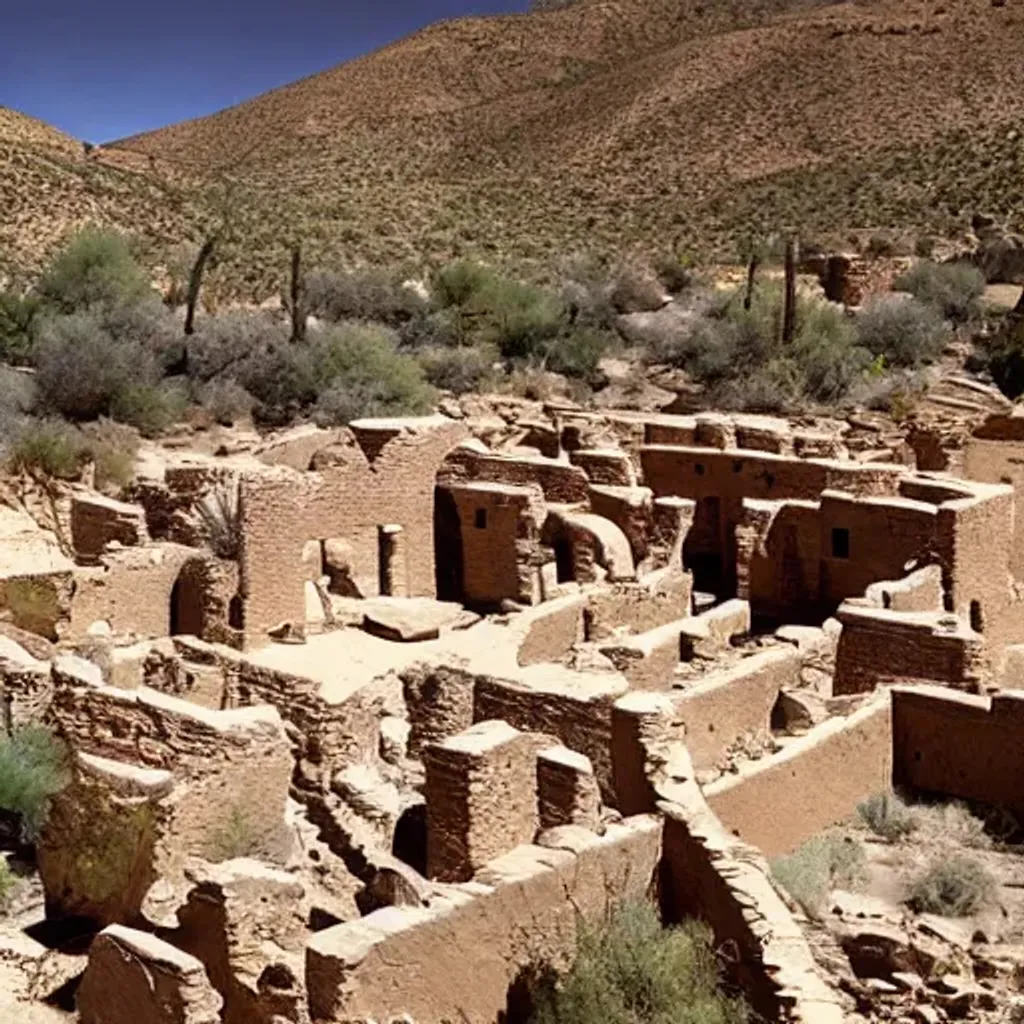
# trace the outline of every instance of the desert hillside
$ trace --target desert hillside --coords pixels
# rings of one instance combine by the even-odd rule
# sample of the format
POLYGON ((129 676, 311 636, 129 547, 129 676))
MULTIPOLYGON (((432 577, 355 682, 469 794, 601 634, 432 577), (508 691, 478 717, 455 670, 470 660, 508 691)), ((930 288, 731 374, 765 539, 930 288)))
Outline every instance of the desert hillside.
MULTIPOLYGON (((1020 217, 1024 143, 1018 128, 1024 113, 1024 9, 985 0, 875 0, 837 4, 791 0, 741 0, 712 4, 683 0, 580 0, 561 11, 440 23, 384 49, 210 117, 112 143, 86 163, 60 163, 60 187, 78 207, 91 197, 105 217, 124 223, 145 207, 134 226, 166 235, 198 223, 186 205, 214 199, 220 212, 228 181, 235 246, 217 273, 240 292, 262 295, 278 287, 291 238, 300 237, 318 260, 439 261, 459 253, 537 262, 572 250, 682 249, 701 256, 735 254, 750 233, 794 226, 807 238, 843 242, 850 234, 951 233, 976 209, 1020 217), (172 189, 180 209, 161 209, 159 191, 185 174, 206 184, 172 189)), ((48 224, 53 205, 16 185, 23 221, 48 224)), ((30 178, 47 161, 28 143, 14 146, 30 178)))

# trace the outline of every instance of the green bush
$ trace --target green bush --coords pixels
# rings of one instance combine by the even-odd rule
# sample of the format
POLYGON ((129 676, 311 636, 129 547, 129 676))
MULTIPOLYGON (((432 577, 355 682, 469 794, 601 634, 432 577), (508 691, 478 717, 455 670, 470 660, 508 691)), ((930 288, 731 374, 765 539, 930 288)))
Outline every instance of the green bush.
POLYGON ((617 313, 626 314, 656 310, 665 304, 665 289, 654 270, 642 263, 633 260, 624 262, 617 267, 612 277, 609 299, 617 313))
POLYGON ((418 352, 417 356, 427 380, 432 386, 459 395, 482 390, 493 376, 494 364, 498 357, 497 351, 492 346, 483 345, 472 347, 450 348, 430 347, 418 352))
POLYGON ((614 348, 617 339, 609 332, 595 328, 583 327, 554 339, 547 347, 544 361, 547 368, 552 371, 570 377, 585 379, 593 377, 601 360, 614 348))
POLYGON ((964 263, 940 264, 929 261, 920 261, 895 281, 895 288, 911 293, 917 300, 938 310, 944 318, 960 324, 969 322, 977 317, 986 282, 984 276, 977 268, 964 263))
POLYGON ((236 806, 232 810, 222 829, 214 835, 210 852, 215 862, 251 856, 259 852, 260 846, 260 836, 242 809, 236 806))
MULTIPOLYGON (((39 402, 44 410, 75 420, 90 420, 111 415, 113 405, 119 394, 138 388, 156 386, 162 377, 158 356, 133 329, 135 325, 111 322, 99 311, 46 318, 41 326, 35 356, 39 402)), ((131 407, 131 398, 125 398, 127 405, 131 407)))
POLYGON ((91 456, 90 450, 82 433, 70 424, 58 419, 25 419, 16 431, 8 446, 7 453, 7 467, 9 472, 16 474, 23 473, 34 478, 69 480, 78 479, 91 456))
POLYGON ((50 799, 69 782, 69 761, 66 747, 42 726, 25 726, 0 739, 0 809, 19 815, 25 835, 30 838, 37 837, 44 822, 50 799))
POLYGON ((935 361, 940 355, 950 335, 946 322, 934 306, 926 305, 916 299, 893 295, 873 297, 857 316, 856 325, 859 343, 875 356, 883 356, 886 366, 901 367, 916 367, 935 361))
POLYGON ((200 383, 229 377, 244 385, 246 375, 271 353, 289 346, 289 329, 280 319, 265 311, 236 310, 205 317, 197 323, 195 332, 188 340, 188 373, 193 380, 200 383))
POLYGON ((999 332, 989 342, 985 354, 988 367, 994 381, 1004 395, 1014 400, 1024 393, 1024 319, 1010 317, 999 332))
POLYGON ((170 381, 164 381, 154 384, 145 383, 127 384, 120 387, 112 397, 108 409, 110 415, 115 421, 133 426, 145 437, 156 437, 182 418, 188 403, 186 393, 182 387, 170 381))
POLYGON ((425 313, 429 304, 414 290, 403 285, 402 276, 396 272, 371 267, 354 271, 340 272, 325 270, 313 270, 304 280, 306 309, 311 314, 335 322, 347 320, 366 320, 397 326, 425 313))
POLYGON ((78 231, 44 271, 37 287, 38 294, 47 305, 59 312, 67 314, 85 311, 97 307, 111 308, 134 303, 152 295, 152 287, 147 274, 135 260, 124 237, 117 233, 90 226, 78 231))
POLYGON ((21 295, 11 292, 0 292, 0 360, 13 365, 26 365, 30 362, 33 345, 33 329, 42 306, 42 299, 36 294, 21 295))
POLYGON ((490 269, 479 263, 466 260, 458 260, 444 266, 432 277, 431 292, 434 304, 439 309, 469 306, 486 290, 492 286, 495 275, 490 269))
POLYGON ((819 917, 823 912, 830 891, 835 888, 855 889, 864 883, 866 874, 866 857, 861 843, 838 834, 828 834, 811 839, 791 854, 772 860, 771 868, 774 878, 811 917, 819 917))
POLYGON ((241 553, 243 531, 238 486, 219 486, 197 503, 194 516, 200 538, 218 558, 237 562, 241 553))
POLYGON ((197 392, 197 399, 218 424, 229 426, 247 418, 252 412, 255 400, 238 382, 231 378, 217 378, 200 386, 197 392))
POLYGON ((306 369, 317 392, 315 418, 323 425, 342 424, 361 417, 423 414, 431 409, 436 394, 425 379, 423 369, 415 358, 399 351, 393 337, 385 331, 369 326, 345 324, 317 334, 310 344, 306 369))
POLYGON ((686 328, 666 336, 650 351, 650 358, 682 368, 697 382, 703 384, 711 401, 724 407, 760 411, 783 411, 812 403, 834 404, 843 401, 853 386, 861 380, 871 363, 871 354, 857 343, 856 333, 841 311, 832 305, 807 298, 798 298, 795 335, 788 345, 781 340, 783 306, 780 288, 763 288, 756 291, 750 309, 744 308, 742 290, 711 295, 702 312, 694 317, 686 328))
POLYGON ((721 989, 719 968, 708 927, 692 921, 675 928, 663 929, 654 909, 646 904, 635 904, 617 910, 602 930, 582 928, 577 956, 567 974, 555 983, 545 971, 534 1000, 533 1024, 741 1024, 750 1018, 743 1002, 726 996, 721 989))
POLYGON ((862 821, 878 836, 892 842, 905 837, 917 829, 918 821, 914 811, 909 807, 895 794, 888 792, 883 792, 874 795, 867 800, 858 805, 858 814, 862 821))
POLYGON ((558 297, 535 286, 506 279, 494 278, 488 287, 478 294, 468 312, 479 317, 482 337, 496 346, 503 357, 510 360, 543 357, 550 343, 560 335, 566 324, 566 311, 558 297))
POLYGON ((979 910, 993 898, 997 887, 994 878, 978 861, 961 854, 936 861, 912 883, 907 902, 916 912, 955 917, 970 915, 979 910))
POLYGON ((108 419, 100 419, 94 423, 86 424, 79 429, 94 464, 94 482, 97 489, 119 491, 129 485, 134 477, 135 461, 138 448, 138 435, 132 428, 108 419))

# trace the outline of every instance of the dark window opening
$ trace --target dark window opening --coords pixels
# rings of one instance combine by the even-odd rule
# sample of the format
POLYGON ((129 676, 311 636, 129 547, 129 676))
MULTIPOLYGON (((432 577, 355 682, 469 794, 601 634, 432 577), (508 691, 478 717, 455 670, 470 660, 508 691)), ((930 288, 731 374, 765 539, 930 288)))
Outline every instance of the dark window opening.
POLYGON ((406 809, 397 822, 392 844, 392 855, 425 876, 427 868, 427 809, 425 804, 417 804, 406 809))
POLYGON ((699 476, 704 475, 705 469, 704 465, 700 463, 696 463, 694 469, 695 467, 695 473, 699 476))
POLYGON ((487 509, 479 508, 481 509, 476 509, 474 523, 477 529, 487 529, 487 509))
POLYGON ((244 619, 243 615, 244 607, 241 595, 236 594, 230 599, 228 610, 228 624, 230 628, 240 630, 244 628, 244 619))
POLYGON ((850 557, 850 537, 849 530, 844 528, 833 528, 831 533, 832 547, 832 556, 836 558, 847 559, 850 557))
POLYGON ((984 619, 982 611, 981 603, 974 599, 970 604, 969 614, 971 629, 978 633, 984 632, 984 619))
POLYGON ((732 467, 733 473, 738 474, 742 472, 744 467, 744 463, 743 460, 737 460, 733 462, 732 467))

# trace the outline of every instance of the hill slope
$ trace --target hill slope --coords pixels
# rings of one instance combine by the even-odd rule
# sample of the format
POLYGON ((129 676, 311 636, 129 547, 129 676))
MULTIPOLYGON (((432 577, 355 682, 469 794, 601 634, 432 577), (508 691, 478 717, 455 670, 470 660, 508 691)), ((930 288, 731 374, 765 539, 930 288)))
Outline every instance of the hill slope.
MULTIPOLYGON (((576 250, 620 251, 629 246, 732 254, 750 231, 795 227, 806 237, 878 230, 950 231, 973 209, 1024 217, 1024 77, 1024 9, 987 0, 862 0, 840 4, 800 0, 582 0, 561 11, 440 23, 383 50, 215 115, 114 143, 98 153, 101 171, 144 181, 149 163, 207 183, 188 192, 196 210, 231 178, 236 247, 218 272, 237 289, 262 295, 281 281, 289 239, 300 236, 316 258, 343 261, 439 260, 460 253, 538 261, 576 250)), ((180 218, 195 226, 199 212, 180 218)))

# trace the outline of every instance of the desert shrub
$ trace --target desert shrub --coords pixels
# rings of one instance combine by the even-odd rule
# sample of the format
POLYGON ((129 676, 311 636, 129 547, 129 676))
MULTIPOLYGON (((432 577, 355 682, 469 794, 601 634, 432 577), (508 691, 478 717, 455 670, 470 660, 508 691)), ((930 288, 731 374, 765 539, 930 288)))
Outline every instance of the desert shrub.
POLYGON ((195 507, 194 518, 200 540, 206 544, 214 554, 223 559, 235 561, 240 557, 243 532, 238 485, 219 485, 200 500, 195 507))
POLYGON ((135 303, 153 294, 147 274, 134 258, 124 237, 117 233, 90 226, 78 231, 44 271, 37 287, 38 294, 47 305, 62 313, 70 314, 99 306, 108 308, 135 303))
POLYGON ((458 309, 451 307, 414 317, 397 327, 399 341, 402 348, 414 350, 461 347, 466 343, 471 324, 463 317, 458 309))
POLYGON ((135 460, 138 448, 138 436, 135 430, 128 426, 108 419, 101 419, 95 423, 85 424, 81 429, 81 435, 94 464, 94 482, 97 489, 119 491, 131 483, 134 477, 135 460))
POLYGON ((894 284, 897 289, 911 293, 917 300, 938 310, 943 317, 956 323, 966 323, 978 316, 980 301, 985 289, 985 277, 977 268, 965 263, 940 264, 929 261, 920 261, 897 279, 894 284))
POLYGON ((450 348, 427 348, 417 353, 417 357, 424 371, 426 379, 432 386, 458 395, 481 390, 493 375, 495 362, 499 355, 492 346, 482 345, 472 347, 450 348))
POLYGON ((44 822, 50 799, 69 782, 68 752, 65 746, 48 730, 40 726, 22 726, 0 740, 0 808, 20 816, 23 832, 30 838, 37 836, 44 822))
POLYGON ((986 363, 994 381, 1005 396, 1016 400, 1024 391, 1024 319, 1011 317, 989 342, 984 353, 986 363))
POLYGON ((970 915, 982 908, 994 896, 997 886, 994 878, 976 859, 960 855, 938 859, 912 882, 907 902, 916 912, 955 917, 970 915))
POLYGON ((289 345, 289 329, 281 319, 265 311, 236 310, 205 317, 197 323, 195 332, 188 340, 188 372, 192 379, 203 382, 226 376, 244 384, 243 377, 250 362, 258 363, 268 352, 289 345))
POLYGON ((434 304, 439 309, 470 306, 478 296, 492 285, 495 277, 493 271, 479 263, 467 260, 456 260, 440 268, 433 276, 431 284, 431 292, 434 304))
POLYGON ((247 418, 251 414, 255 401, 252 395, 233 379, 223 377, 208 381, 200 386, 197 392, 197 400, 209 413, 217 423, 229 426, 247 418))
POLYGON ((808 403, 836 403, 842 401, 871 365, 871 355, 857 343, 855 332, 841 311, 829 304, 805 298, 798 300, 795 337, 788 345, 781 341, 782 295, 778 288, 758 289, 750 309, 745 309, 740 290, 711 296, 704 309, 682 330, 668 335, 648 354, 656 360, 678 366, 706 388, 710 398, 718 404, 731 408, 761 411, 781 411, 808 403))
POLYGON ((949 334, 946 322, 934 306, 926 305, 916 299, 892 295, 873 297, 857 316, 856 326, 859 343, 875 356, 882 356, 889 367, 915 367, 932 362, 940 356, 949 334))
POLYGON ((120 386, 112 396, 108 406, 109 415, 116 421, 133 426, 145 437, 155 437, 181 419, 188 404, 186 390, 179 384, 165 379, 157 383, 127 383, 120 386))
POLYGON ((809 916, 818 917, 823 912, 829 892, 834 888, 854 889, 864 883, 866 858, 863 848, 859 842, 835 833, 814 837, 791 854, 774 859, 771 865, 772 874, 776 880, 805 911, 809 916))
POLYGON ((73 480, 79 477, 91 454, 83 434, 70 424, 58 419, 29 419, 24 420, 16 430, 7 447, 7 470, 15 474, 22 473, 37 479, 50 479, 73 480))
POLYGON ((21 295, 13 292, 0 292, 0 360, 13 365, 28 365, 33 345, 33 330, 42 306, 42 299, 36 294, 21 295))
POLYGON ((891 842, 905 837, 917 829, 918 822, 914 811, 895 794, 888 792, 883 792, 874 795, 858 805, 858 814, 862 821, 877 835, 891 842))
POLYGON ((599 362, 616 345, 616 337, 609 332, 589 327, 582 327, 562 335, 551 341, 547 347, 544 358, 545 365, 549 370, 570 377, 585 379, 591 378, 597 370, 599 362))
POLYGON ((663 928, 654 909, 645 903, 620 907, 601 930, 583 927, 575 960, 566 975, 556 982, 547 975, 534 996, 533 1024, 741 1024, 749 1018, 745 1005, 722 992, 719 967, 708 927, 693 920, 675 928, 663 928))
POLYGON ((414 357, 399 351, 394 337, 382 329, 354 324, 344 324, 318 334, 311 344, 307 368, 317 394, 315 417, 322 425, 339 424, 363 417, 419 414, 430 411, 435 395, 425 378, 423 368, 414 357))
POLYGON ((677 295, 692 287, 696 281, 696 276, 692 268, 686 261, 674 256, 662 256, 654 260, 652 268, 664 289, 671 295, 677 295))
POLYGON ((351 271, 314 270, 305 276, 305 303, 309 313, 336 322, 347 320, 369 320, 397 326, 425 313, 429 303, 413 289, 404 286, 400 273, 373 267, 351 271))
POLYGON ((481 336, 487 341, 495 345, 503 357, 512 360, 543 356, 550 342, 559 336, 566 324, 565 308, 558 297, 536 286, 501 278, 493 278, 489 286, 478 294, 468 312, 479 317, 481 336))
POLYGON ((588 326, 606 329, 614 328, 616 312, 611 300, 611 284, 609 270, 596 256, 583 254, 575 256, 561 262, 556 272, 558 279, 562 281, 561 298, 568 314, 569 323, 573 326, 588 326))
POLYGON ((626 314, 660 309, 665 303, 665 289, 654 270, 641 262, 629 259, 618 266, 612 276, 609 298, 612 305, 619 314, 626 314))
MULTIPOLYGON (((35 350, 36 376, 39 402, 45 411, 58 414, 72 420, 89 420, 112 414, 112 407, 119 394, 136 388, 158 385, 162 375, 160 360, 147 335, 142 332, 139 321, 133 318, 110 319, 102 312, 93 311, 44 319, 35 350)), ((130 398, 125 400, 127 409, 136 407, 130 398)))

